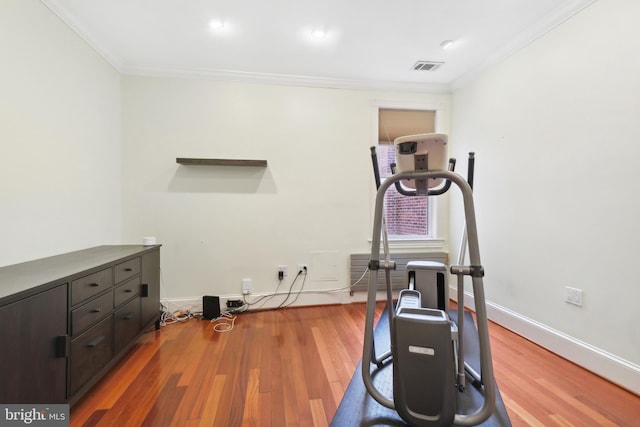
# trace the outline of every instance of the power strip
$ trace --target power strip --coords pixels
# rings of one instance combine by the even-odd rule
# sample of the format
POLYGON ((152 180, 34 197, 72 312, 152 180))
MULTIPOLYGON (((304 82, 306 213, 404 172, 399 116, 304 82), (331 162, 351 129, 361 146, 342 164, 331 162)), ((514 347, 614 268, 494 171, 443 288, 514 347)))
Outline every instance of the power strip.
POLYGON ((227 306, 227 308, 238 308, 243 306, 244 305, 244 301, 242 300, 227 300, 226 304, 227 306))

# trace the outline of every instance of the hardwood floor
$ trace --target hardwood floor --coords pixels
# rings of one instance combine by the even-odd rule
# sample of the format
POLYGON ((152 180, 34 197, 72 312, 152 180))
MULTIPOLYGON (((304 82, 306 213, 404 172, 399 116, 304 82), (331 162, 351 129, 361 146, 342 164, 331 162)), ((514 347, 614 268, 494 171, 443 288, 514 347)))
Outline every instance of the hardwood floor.
MULTIPOLYGON (((365 309, 363 304, 294 308, 240 314, 231 332, 216 333, 209 321, 195 319, 162 327, 160 331, 151 331, 141 338, 132 351, 80 401, 71 410, 71 426, 328 426, 361 358, 365 309)), ((496 378, 513 425, 558 426, 631 426, 640 423, 640 398, 494 324, 490 328, 496 378)), ((380 304, 377 309, 378 316, 383 308, 380 304)))

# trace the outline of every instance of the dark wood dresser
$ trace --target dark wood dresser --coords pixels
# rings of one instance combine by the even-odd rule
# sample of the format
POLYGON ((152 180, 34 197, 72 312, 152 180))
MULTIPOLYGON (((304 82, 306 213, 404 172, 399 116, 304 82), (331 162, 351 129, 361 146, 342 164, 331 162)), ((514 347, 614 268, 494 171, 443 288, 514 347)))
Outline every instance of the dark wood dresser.
POLYGON ((160 312, 160 246, 114 245, 96 247, 8 266, 0 268, 0 341, 2 348, 0 355, 0 403, 74 403, 96 383, 132 346, 140 335, 154 324, 159 328, 160 312))

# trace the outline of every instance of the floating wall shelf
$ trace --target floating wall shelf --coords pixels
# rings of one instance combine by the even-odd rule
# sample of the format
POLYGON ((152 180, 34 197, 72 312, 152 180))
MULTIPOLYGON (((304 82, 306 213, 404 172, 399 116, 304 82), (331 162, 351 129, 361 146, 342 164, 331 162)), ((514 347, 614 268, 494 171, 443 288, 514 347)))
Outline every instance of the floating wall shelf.
POLYGON ((197 158, 176 158, 176 163, 184 165, 198 165, 221 166, 242 166, 265 167, 267 166, 267 160, 257 160, 235 159, 219 159, 197 158))

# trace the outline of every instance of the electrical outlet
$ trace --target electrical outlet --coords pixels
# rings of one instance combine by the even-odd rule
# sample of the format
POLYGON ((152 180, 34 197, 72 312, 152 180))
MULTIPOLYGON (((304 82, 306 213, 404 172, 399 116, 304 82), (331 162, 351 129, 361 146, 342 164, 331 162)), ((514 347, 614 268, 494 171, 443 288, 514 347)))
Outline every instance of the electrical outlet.
POLYGON ((241 282, 242 288, 242 293, 245 295, 250 294, 252 289, 252 279, 250 278, 243 278, 241 282))
POLYGON ((286 265, 278 265, 277 268, 278 278, 281 280, 288 275, 288 266, 286 265))
POLYGON ((297 270, 299 272, 301 272, 305 274, 308 274, 308 265, 306 264, 300 263, 299 265, 298 263, 297 270))
POLYGON ((570 304, 576 305, 581 307, 583 305, 582 300, 583 294, 583 290, 571 287, 565 286, 565 301, 570 304))

